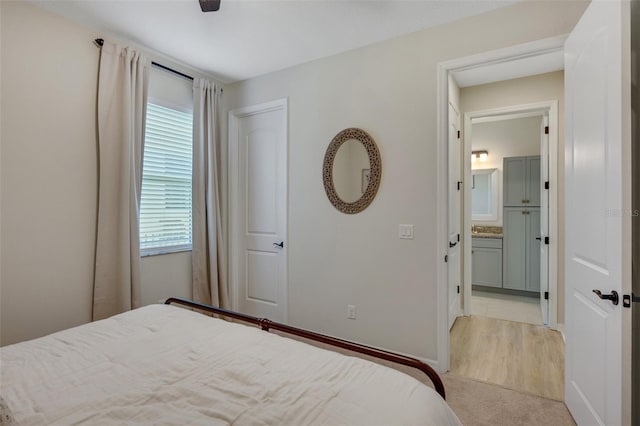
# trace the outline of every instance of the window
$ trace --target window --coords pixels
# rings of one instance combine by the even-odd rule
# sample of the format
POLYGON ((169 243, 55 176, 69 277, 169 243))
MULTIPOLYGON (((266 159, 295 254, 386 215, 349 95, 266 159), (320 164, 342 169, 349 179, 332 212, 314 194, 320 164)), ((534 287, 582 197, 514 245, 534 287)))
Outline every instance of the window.
POLYGON ((147 110, 140 212, 140 247, 142 255, 159 254, 180 251, 191 250, 192 238, 192 140, 193 122, 191 85, 186 86, 184 81, 165 72, 153 69, 150 82, 150 94, 147 110))

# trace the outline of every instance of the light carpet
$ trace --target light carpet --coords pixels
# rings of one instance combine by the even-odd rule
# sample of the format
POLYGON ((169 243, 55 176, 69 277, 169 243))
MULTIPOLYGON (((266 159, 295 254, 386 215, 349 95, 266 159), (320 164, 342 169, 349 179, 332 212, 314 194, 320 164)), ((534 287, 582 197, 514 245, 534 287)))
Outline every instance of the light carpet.
POLYGON ((561 402, 515 391, 497 386, 445 373, 442 377, 447 395, 447 401, 462 423, 467 426, 514 426, 518 425, 571 426, 576 424, 565 405, 561 402))

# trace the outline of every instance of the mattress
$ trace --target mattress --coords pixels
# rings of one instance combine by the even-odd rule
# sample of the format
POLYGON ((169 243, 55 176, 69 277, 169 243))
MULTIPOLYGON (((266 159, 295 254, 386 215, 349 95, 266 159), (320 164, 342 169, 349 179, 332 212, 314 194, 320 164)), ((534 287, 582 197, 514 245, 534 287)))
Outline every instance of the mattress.
POLYGON ((303 425, 307 424, 354 425, 460 425, 459 421, 443 399, 434 390, 403 373, 359 358, 338 354, 247 326, 216 319, 178 307, 163 305, 152 305, 34 340, 0 348, 0 419, 6 425, 135 424, 171 425, 303 425))

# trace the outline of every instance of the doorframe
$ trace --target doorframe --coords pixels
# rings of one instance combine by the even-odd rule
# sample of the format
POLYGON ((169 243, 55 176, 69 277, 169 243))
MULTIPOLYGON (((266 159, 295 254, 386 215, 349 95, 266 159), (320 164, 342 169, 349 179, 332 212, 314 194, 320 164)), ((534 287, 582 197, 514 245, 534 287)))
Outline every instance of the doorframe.
MULTIPOLYGON (((438 370, 443 371, 449 370, 450 361, 449 354, 450 350, 449 343, 447 292, 448 287, 447 266, 444 259, 447 254, 448 208, 448 160, 447 149, 448 132, 449 74, 456 71, 461 71, 514 60, 528 58, 559 51, 564 49, 564 43, 568 35, 565 34, 505 48, 485 52, 438 63, 437 68, 437 145, 436 149, 437 167, 437 247, 436 254, 437 295, 437 348, 438 370)), ((467 245, 466 237, 462 239, 463 247, 467 245)), ((463 229, 463 236, 469 234, 463 229)))
MULTIPOLYGON (((549 172, 549 208, 548 219, 550 240, 548 256, 549 292, 549 328, 556 330, 558 327, 557 323, 558 305, 557 283, 558 271, 558 181, 558 147, 559 121, 558 100, 552 100, 470 112, 464 114, 464 132, 463 136, 464 164, 463 182, 471 182, 471 175, 472 127, 474 120, 484 119, 497 120, 511 118, 515 116, 527 117, 548 114, 549 122, 549 142, 548 146, 549 172)), ((471 262, 465 261, 463 271, 463 297, 464 301, 463 310, 465 316, 471 315, 471 303, 465 303, 471 300, 472 291, 471 262)), ((471 216, 471 191, 464 191, 464 207, 463 230, 470 229, 472 223, 471 216)), ((464 259, 471 259, 471 232, 464 232, 464 259)))
POLYGON ((284 253, 284 270, 285 288, 283 304, 285 324, 288 320, 288 242, 288 222, 289 207, 288 199, 289 141, 288 118, 288 97, 263 103, 229 110, 228 117, 228 165, 229 187, 229 250, 228 261, 229 291, 232 309, 237 311, 239 306, 239 292, 238 271, 240 266, 241 256, 238 252, 240 246, 239 241, 241 237, 241 225, 237 218, 241 217, 240 212, 239 181, 239 156, 237 140, 239 136, 239 124, 241 119, 253 115, 274 111, 282 110, 286 157, 284 177, 286 187, 285 192, 284 231, 283 240, 287 243, 287 248, 284 253))

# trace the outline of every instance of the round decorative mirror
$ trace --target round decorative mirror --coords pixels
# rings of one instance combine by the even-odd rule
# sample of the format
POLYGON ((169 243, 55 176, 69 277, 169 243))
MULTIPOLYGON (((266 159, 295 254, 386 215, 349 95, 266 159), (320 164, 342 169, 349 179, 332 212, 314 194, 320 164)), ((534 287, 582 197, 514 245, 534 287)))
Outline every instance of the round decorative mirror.
POLYGON ((381 177, 381 163, 380 154, 372 137, 363 130, 356 128, 348 128, 338 133, 329 144, 325 155, 323 167, 323 181, 326 193, 331 203, 340 211, 347 214, 355 214, 365 209, 374 199, 378 189, 381 177))

